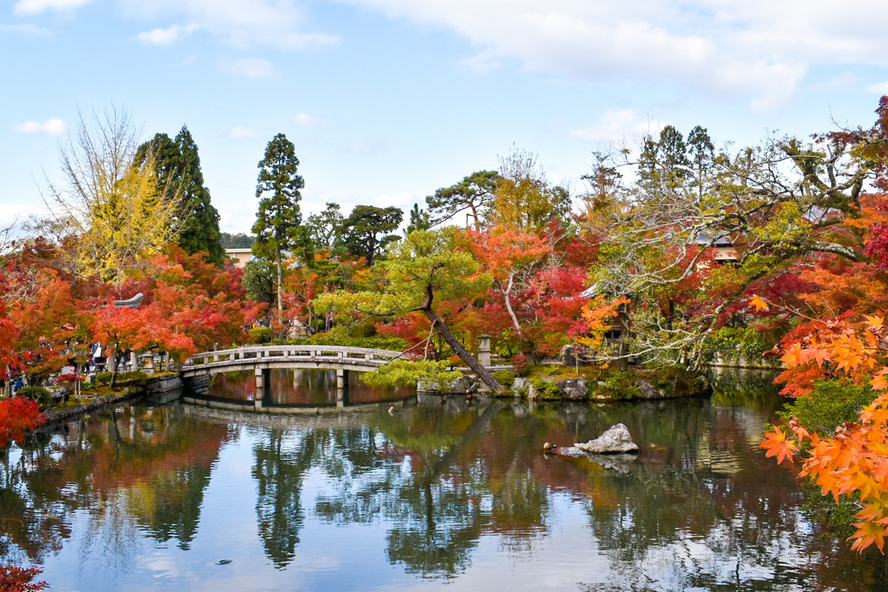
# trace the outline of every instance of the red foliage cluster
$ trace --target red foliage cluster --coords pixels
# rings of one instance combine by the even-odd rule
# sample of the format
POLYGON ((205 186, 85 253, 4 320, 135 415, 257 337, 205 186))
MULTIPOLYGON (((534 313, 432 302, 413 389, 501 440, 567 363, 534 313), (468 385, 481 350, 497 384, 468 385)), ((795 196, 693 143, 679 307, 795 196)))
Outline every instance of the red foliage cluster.
POLYGON ((0 448, 6 447, 10 440, 19 443, 23 442, 27 432, 36 428, 45 421, 36 402, 22 397, 13 397, 0 402, 0 448))
POLYGON ((34 592, 47 589, 49 585, 44 581, 34 582, 32 579, 41 573, 40 568, 23 568, 12 565, 0 565, 0 590, 7 592, 34 592))

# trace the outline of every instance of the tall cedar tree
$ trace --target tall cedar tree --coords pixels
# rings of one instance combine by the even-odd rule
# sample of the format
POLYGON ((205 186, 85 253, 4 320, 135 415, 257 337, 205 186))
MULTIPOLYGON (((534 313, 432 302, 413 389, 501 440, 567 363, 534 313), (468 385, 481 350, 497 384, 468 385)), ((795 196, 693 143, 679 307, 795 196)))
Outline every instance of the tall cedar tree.
POLYGON ((143 159, 145 155, 153 151, 156 171, 161 186, 167 186, 182 194, 179 209, 175 216, 174 224, 178 238, 177 242, 187 253, 193 254, 206 251, 208 260, 217 265, 222 265, 225 253, 220 241, 219 214, 212 204, 209 191, 204 184, 197 147, 187 127, 184 125, 173 140, 163 133, 156 134, 152 140, 141 145, 138 150, 137 161, 143 159))
POLYGON ((294 249, 302 243, 301 213, 299 203, 301 196, 300 191, 304 186, 304 180, 297 172, 299 161, 295 154, 295 146, 282 134, 278 134, 267 145, 264 157, 258 164, 259 170, 256 192, 256 197, 260 199, 257 219, 252 228, 252 232, 257 236, 252 250, 256 256, 274 260, 277 267, 277 306, 279 311, 283 310, 281 290, 282 278, 282 255, 284 251, 294 249))

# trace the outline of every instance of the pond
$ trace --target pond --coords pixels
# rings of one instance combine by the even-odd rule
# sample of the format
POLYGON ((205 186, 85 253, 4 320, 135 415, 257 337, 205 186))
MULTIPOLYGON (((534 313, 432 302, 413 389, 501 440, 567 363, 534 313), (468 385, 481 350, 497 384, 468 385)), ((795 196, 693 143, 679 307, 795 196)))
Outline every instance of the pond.
MULTIPOLYGON (((54 591, 426 590, 446 585, 449 590, 703 591, 888 590, 885 560, 876 552, 854 555, 843 542, 820 537, 801 509, 803 499, 791 471, 777 467, 757 449, 762 427, 781 402, 767 388, 722 391, 712 398, 598 405, 533 403, 479 398, 413 396, 393 405, 353 405, 297 415, 266 415, 177 403, 163 407, 116 408, 104 416, 81 420, 22 449, 12 448, 0 469, 0 553, 4 562, 39 566, 54 591), (545 456, 540 451, 543 441, 565 444, 591 439, 616 422, 625 423, 642 449, 635 459, 588 460, 545 456)), ((237 379, 216 382, 212 396, 245 399, 237 379)))

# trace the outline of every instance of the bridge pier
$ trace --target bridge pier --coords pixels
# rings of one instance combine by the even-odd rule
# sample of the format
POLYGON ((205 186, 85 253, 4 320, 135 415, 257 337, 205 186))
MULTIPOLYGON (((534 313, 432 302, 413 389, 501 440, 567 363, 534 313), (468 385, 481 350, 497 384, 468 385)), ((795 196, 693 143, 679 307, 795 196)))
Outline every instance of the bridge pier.
POLYGON ((348 370, 347 370, 341 368, 336 370, 336 404, 337 408, 344 408, 348 403, 348 396, 347 392, 348 388, 348 370))
POLYGON ((270 370, 262 368, 255 368, 254 372, 256 388, 256 394, 254 400, 254 406, 257 410, 262 408, 263 404, 263 401, 268 393, 270 381, 270 370))

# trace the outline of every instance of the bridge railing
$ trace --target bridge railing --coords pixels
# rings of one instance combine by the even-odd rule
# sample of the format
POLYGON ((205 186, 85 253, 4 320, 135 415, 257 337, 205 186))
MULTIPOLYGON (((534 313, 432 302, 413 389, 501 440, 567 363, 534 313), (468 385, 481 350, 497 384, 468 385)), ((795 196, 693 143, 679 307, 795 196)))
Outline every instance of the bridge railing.
POLYGON ((284 345, 280 346, 254 346, 197 353, 182 364, 182 370, 195 369, 203 367, 283 361, 308 361, 329 362, 345 364, 382 365, 400 356, 401 352, 387 350, 342 346, 304 345, 284 345))

